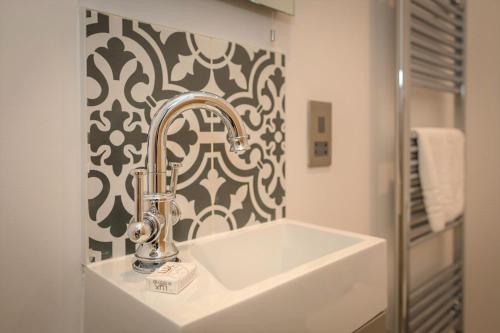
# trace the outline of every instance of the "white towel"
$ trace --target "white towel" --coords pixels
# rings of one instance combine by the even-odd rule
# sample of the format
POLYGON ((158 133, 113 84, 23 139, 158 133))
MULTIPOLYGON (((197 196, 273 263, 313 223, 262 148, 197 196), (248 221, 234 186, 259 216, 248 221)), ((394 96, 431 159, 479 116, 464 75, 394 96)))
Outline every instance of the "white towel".
POLYGON ((445 228, 446 223, 455 219, 464 213, 464 146, 465 139, 462 131, 450 128, 414 128, 413 132, 417 134, 419 158, 419 171, 425 206, 428 216, 430 225, 433 231, 439 231, 445 228))

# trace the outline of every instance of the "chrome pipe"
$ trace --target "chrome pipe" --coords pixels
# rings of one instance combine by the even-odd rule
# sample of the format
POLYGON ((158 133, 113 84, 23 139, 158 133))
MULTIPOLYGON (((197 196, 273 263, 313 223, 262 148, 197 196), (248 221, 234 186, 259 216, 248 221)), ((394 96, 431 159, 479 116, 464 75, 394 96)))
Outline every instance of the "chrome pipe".
POLYGON ((430 0, 434 3, 440 7, 444 11, 448 13, 453 14, 461 18, 462 18, 464 9, 463 7, 455 6, 451 5, 449 1, 447 2, 446 2, 442 0, 430 0))
POLYGON ((432 57, 436 57, 440 60, 445 61, 452 61, 461 65, 463 64, 463 59, 461 54, 454 53, 447 49, 445 49, 440 45, 431 41, 427 40, 417 37, 413 37, 411 41, 412 45, 412 50, 411 48, 412 55, 419 52, 427 54, 432 57))
POLYGON ((412 188, 421 188, 422 186, 422 185, 419 178, 418 177, 414 177, 412 174, 410 177, 410 180, 411 184, 410 184, 412 188))
POLYGON ((409 225, 411 200, 409 179, 411 171, 409 158, 410 152, 410 126, 409 111, 410 105, 409 101, 410 93, 410 51, 411 47, 410 40, 410 3, 405 0, 399 0, 396 4, 396 43, 397 47, 396 52, 397 67, 396 74, 396 109, 395 128, 396 132, 395 139, 395 181, 396 185, 395 204, 395 261, 397 286, 395 292, 395 321, 393 331, 400 333, 408 333, 409 283, 409 225))
POLYGON ((443 61, 436 57, 430 57, 418 52, 412 52, 411 56, 413 64, 418 64, 424 66, 428 66, 429 68, 433 68, 441 70, 450 71, 456 73, 456 75, 461 77, 463 70, 461 65, 456 64, 453 62, 449 62, 443 61))
POLYGON ((428 28, 436 31, 437 32, 442 33, 454 38, 463 39, 463 32, 459 30, 455 29, 450 29, 449 27, 442 25, 438 21, 433 18, 422 15, 416 12, 412 12, 412 18, 415 23, 419 22, 428 28))
POLYGON ((431 40, 438 45, 447 47, 452 48, 456 51, 460 51, 463 50, 463 45, 458 41, 456 39, 452 39, 444 37, 439 33, 417 23, 413 22, 411 25, 411 30, 419 35, 431 40))
POLYGON ((449 293, 458 287, 459 289, 462 287, 461 282, 461 276, 454 276, 449 279, 442 281, 442 283, 429 290, 427 294, 418 301, 413 303, 410 298, 410 317, 415 317, 437 299, 440 298, 449 293))
POLYGON ((413 214, 414 210, 415 212, 423 210, 425 210, 425 205, 423 201, 424 200, 419 200, 412 202, 411 208, 413 214))
POLYGON ((411 186, 411 185, 410 183, 411 188, 410 186, 410 193, 411 195, 415 195, 415 196, 420 194, 422 191, 423 190, 419 187, 415 187, 411 186))
POLYGON ((413 228, 413 227, 422 224, 420 223, 428 222, 428 218, 427 214, 424 209, 424 211, 421 212, 423 213, 416 214, 412 214, 412 218, 410 223, 410 227, 413 228))
POLYGON ((430 89, 446 92, 454 94, 459 94, 461 90, 457 87, 449 85, 446 85, 440 82, 436 81, 431 81, 427 78, 416 75, 412 78, 412 81, 415 85, 430 89))
POLYGON ((462 82, 461 77, 456 75, 445 73, 439 70, 434 69, 434 70, 431 69, 418 64, 412 64, 411 68, 412 72, 422 76, 423 77, 427 77, 434 80, 437 80, 450 82, 456 84, 461 84, 462 82))
POLYGON ((462 28, 463 26, 462 21, 458 18, 447 15, 440 10, 439 7, 434 7, 431 3, 427 1, 417 0, 412 0, 412 4, 416 7, 420 8, 428 13, 433 16, 437 17, 442 20, 458 28, 462 28))
POLYGON ((410 298, 413 302, 420 299, 426 294, 427 290, 431 289, 442 282, 442 280, 445 280, 452 276, 456 275, 462 268, 462 263, 458 262, 450 265, 436 274, 432 277, 426 280, 426 281, 410 292, 410 298))
MULTIPOLYGON (((466 86, 466 49, 467 41, 465 38, 461 41, 465 48, 461 55, 462 57, 463 68, 462 75, 462 83, 459 88, 460 92, 454 96, 454 106, 455 112, 454 117, 455 123, 455 127, 459 128, 466 134, 465 121, 465 102, 466 94, 465 96, 466 86)), ((465 238, 465 217, 467 214, 467 204, 465 203, 464 211, 461 218, 457 226, 453 228, 453 260, 456 262, 463 262, 464 258, 465 238)), ((460 311, 461 315, 457 318, 457 322, 455 326, 457 332, 464 332, 464 294, 461 295, 460 311)), ((465 275, 463 269, 460 273, 462 280, 462 284, 465 285, 465 275)), ((462 10, 465 14, 466 1, 464 0, 461 3, 462 10)), ((463 24, 466 28, 466 15, 462 15, 463 24)), ((467 150, 463 153, 465 154, 464 158, 467 159, 467 150)), ((466 183, 464 192, 466 193, 467 188, 466 183)), ((467 164, 463 167, 467 170, 467 164)))
POLYGON ((411 206, 411 202, 419 200, 423 200, 423 195, 422 191, 418 191, 416 192, 410 193, 410 208, 411 206))
POLYGON ((414 59, 412 55, 412 66, 411 64, 412 69, 419 71, 426 74, 439 73, 441 79, 446 80, 453 81, 457 81, 462 82, 462 72, 453 69, 445 68, 423 61, 419 61, 418 59, 414 59))
POLYGON ((429 224, 424 224, 410 229, 410 244, 418 238, 423 236, 427 234, 432 232, 432 230, 429 224))
POLYGON ((451 230, 456 230, 457 228, 461 228, 463 223, 463 217, 459 217, 459 218, 451 222, 448 222, 443 230, 437 231, 438 232, 433 232, 430 227, 430 225, 426 232, 422 233, 422 228, 419 233, 416 233, 412 235, 411 240, 410 247, 414 247, 428 240, 437 236, 438 235, 451 230))
POLYGON ((455 305, 462 295, 458 288, 455 293, 434 303, 430 307, 425 310, 425 316, 421 316, 418 320, 411 320, 410 325, 410 331, 417 333, 428 333, 431 328, 436 325, 436 324, 442 316, 453 311, 455 305))
POLYGON ((432 329, 428 332, 426 333, 437 333, 448 332, 454 327, 455 327, 457 320, 457 316, 458 314, 453 311, 450 311, 442 317, 437 321, 432 329))

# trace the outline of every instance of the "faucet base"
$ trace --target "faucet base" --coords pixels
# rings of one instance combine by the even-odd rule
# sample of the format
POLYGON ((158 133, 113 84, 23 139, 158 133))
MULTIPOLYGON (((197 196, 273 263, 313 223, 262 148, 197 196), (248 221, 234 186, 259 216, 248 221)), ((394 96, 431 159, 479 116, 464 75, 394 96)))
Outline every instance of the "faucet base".
POLYGON ((148 274, 152 273, 159 268, 164 264, 167 262, 180 262, 180 258, 175 257, 171 260, 167 260, 160 262, 147 262, 140 260, 142 259, 137 259, 132 265, 133 270, 139 273, 144 274, 148 274))
POLYGON ((173 242, 169 242, 165 243, 163 251, 160 249, 160 245, 157 241, 152 243, 144 243, 137 246, 135 255, 137 260, 133 264, 132 266, 135 271, 140 273, 147 274, 151 273, 161 266, 166 262, 179 261, 177 255, 179 251, 173 242))

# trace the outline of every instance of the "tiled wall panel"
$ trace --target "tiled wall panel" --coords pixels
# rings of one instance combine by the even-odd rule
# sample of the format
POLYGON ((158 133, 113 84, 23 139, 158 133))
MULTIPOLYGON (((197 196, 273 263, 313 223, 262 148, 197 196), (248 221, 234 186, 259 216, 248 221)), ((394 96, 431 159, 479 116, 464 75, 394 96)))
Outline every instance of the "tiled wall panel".
POLYGON ((174 228, 174 239, 180 241, 276 219, 285 216, 285 138, 284 107, 285 103, 284 76, 285 57, 280 54, 235 43, 154 25, 87 9, 85 27, 86 86, 87 166, 88 175, 87 184, 88 213, 87 230, 90 262, 133 253, 134 245, 127 239, 126 228, 132 216, 133 206, 133 189, 129 173, 133 168, 145 166, 148 127, 157 109, 170 98, 185 91, 208 91, 224 97, 237 109, 244 120, 251 138, 251 149, 240 155, 232 154, 225 139, 226 130, 218 118, 203 110, 188 111, 176 119, 169 133, 168 153, 169 161, 178 161, 183 163, 179 179, 178 202, 182 211, 182 219, 174 228))

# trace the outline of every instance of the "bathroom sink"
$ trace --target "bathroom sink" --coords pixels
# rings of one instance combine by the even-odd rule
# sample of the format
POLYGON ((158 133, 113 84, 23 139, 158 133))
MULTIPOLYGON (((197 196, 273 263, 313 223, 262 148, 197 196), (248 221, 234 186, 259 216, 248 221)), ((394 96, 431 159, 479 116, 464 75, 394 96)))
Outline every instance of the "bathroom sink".
POLYGON ((144 275, 132 271, 133 256, 127 256, 87 265, 85 277, 85 332, 136 332, 144 329, 150 332, 273 332, 352 332, 384 310, 387 298, 385 241, 374 237, 326 228, 287 219, 283 219, 178 244, 180 260, 197 264, 197 277, 184 291, 177 295, 164 294, 148 291, 144 275))

